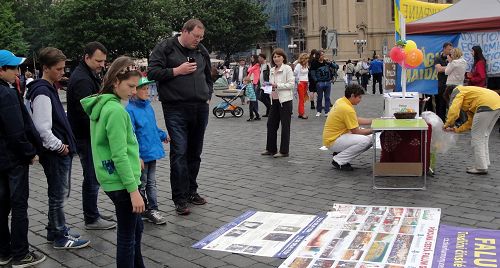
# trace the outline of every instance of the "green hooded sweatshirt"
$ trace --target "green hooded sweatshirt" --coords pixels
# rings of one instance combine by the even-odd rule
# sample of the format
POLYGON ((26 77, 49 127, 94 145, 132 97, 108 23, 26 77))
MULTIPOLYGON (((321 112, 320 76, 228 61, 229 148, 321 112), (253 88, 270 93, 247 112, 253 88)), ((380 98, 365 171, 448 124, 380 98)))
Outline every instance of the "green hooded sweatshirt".
POLYGON ((114 191, 126 189, 129 193, 137 190, 140 183, 141 171, 138 142, 134 133, 129 115, 122 105, 119 98, 113 94, 102 94, 87 97, 81 100, 84 111, 89 115, 90 119, 91 144, 93 157, 93 161, 97 178, 104 191, 114 191))

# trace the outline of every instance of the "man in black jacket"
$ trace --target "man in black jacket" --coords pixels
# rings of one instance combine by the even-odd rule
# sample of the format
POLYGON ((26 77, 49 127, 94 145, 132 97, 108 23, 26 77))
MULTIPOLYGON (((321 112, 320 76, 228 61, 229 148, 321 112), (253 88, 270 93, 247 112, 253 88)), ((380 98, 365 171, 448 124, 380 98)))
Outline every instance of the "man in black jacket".
POLYGON ((18 67, 25 59, 14 56, 10 51, 0 49, 0 178, 0 265, 6 265, 13 259, 13 265, 34 265, 43 261, 46 257, 42 254, 29 251, 28 234, 29 222, 28 218, 29 174, 29 164, 33 163, 33 159, 37 152, 33 136, 34 127, 25 107, 22 103, 17 91, 9 85, 14 83, 19 72, 18 67), (12 213, 10 231, 8 224, 8 219, 10 211, 12 213))
POLYGON ((84 49, 84 58, 71 74, 67 91, 67 113, 69 122, 76 139, 77 149, 82 167, 83 171, 82 198, 82 202, 85 225, 86 229, 100 230, 111 229, 117 226, 115 222, 110 221, 111 216, 104 216, 100 214, 97 205, 99 186, 95 173, 92 157, 90 134, 90 120, 80 104, 80 100, 88 96, 99 92, 101 84, 101 80, 97 75, 101 72, 105 65, 107 50, 100 42, 89 42, 84 49))
POLYGON ((200 43, 204 36, 205 27, 199 20, 191 19, 185 23, 180 34, 159 43, 153 50, 149 60, 149 66, 148 79, 158 81, 159 95, 163 110, 166 126, 171 139, 170 146, 170 177, 172 192, 172 198, 175 204, 177 214, 186 215, 190 213, 187 202, 197 205, 204 205, 207 201, 197 193, 197 177, 199 170, 205 130, 208 122, 209 103, 213 89, 213 83, 211 78, 209 54, 205 47, 200 43))

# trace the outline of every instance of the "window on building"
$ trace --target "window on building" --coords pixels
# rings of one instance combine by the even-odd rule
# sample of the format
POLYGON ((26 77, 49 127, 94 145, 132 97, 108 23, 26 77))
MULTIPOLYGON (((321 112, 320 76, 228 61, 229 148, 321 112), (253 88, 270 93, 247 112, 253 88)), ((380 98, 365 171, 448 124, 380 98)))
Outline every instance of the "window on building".
POLYGON ((321 47, 322 49, 326 49, 327 47, 327 33, 326 29, 322 29, 324 30, 321 30, 321 47))
POLYGON ((327 1, 325 0, 321 0, 321 4, 324 5, 328 4, 327 3, 327 1))
POLYGON ((394 21, 395 19, 395 10, 394 1, 392 0, 390 0, 391 6, 391 21, 394 21))

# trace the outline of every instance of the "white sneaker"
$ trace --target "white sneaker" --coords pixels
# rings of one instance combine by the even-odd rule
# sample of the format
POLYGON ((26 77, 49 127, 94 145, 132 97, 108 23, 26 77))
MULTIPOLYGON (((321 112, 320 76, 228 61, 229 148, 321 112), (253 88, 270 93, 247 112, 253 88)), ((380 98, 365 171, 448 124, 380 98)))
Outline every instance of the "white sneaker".
POLYGON ((328 113, 325 113, 324 116, 327 117, 328 117, 328 113))
POLYGON ((316 114, 316 118, 317 117, 321 116, 321 112, 317 112, 316 114))

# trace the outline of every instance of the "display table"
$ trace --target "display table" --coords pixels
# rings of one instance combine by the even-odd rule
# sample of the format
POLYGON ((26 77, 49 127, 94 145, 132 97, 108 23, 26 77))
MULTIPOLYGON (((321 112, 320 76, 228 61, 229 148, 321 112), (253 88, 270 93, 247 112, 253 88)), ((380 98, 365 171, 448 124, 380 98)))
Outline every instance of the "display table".
MULTIPOLYGON (((373 168, 373 189, 398 189, 421 190, 426 190, 427 174, 425 168, 427 161, 427 149, 428 137, 427 139, 428 125, 423 119, 373 119, 371 126, 374 132, 387 131, 420 131, 423 135, 423 142, 420 142, 419 158, 420 162, 386 162, 382 163, 377 161, 377 152, 374 145, 373 168), (423 183, 422 187, 378 187, 376 183, 376 176, 391 176, 404 177, 408 176, 419 177, 423 178, 423 183)), ((402 140, 399 142, 412 142, 403 140, 402 140)), ((375 144, 375 135, 373 135, 374 143, 375 144)))

